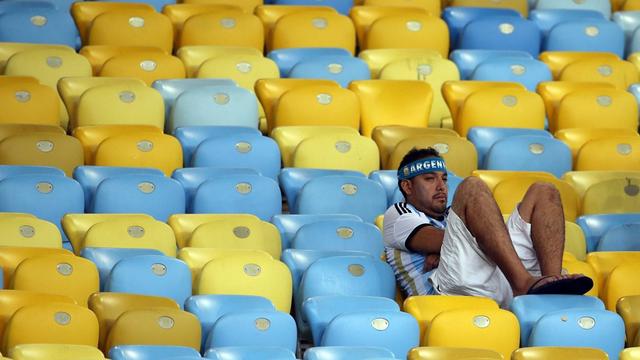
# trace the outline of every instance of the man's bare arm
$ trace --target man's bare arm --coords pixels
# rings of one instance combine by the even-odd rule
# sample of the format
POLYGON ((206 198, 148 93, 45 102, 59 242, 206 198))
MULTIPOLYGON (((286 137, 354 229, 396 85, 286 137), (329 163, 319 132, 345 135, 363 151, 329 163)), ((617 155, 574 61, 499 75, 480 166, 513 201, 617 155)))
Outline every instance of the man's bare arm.
POLYGON ((408 250, 426 255, 435 254, 439 254, 444 236, 444 229, 438 229, 433 226, 428 225, 418 228, 416 232, 410 235, 405 244, 408 250))

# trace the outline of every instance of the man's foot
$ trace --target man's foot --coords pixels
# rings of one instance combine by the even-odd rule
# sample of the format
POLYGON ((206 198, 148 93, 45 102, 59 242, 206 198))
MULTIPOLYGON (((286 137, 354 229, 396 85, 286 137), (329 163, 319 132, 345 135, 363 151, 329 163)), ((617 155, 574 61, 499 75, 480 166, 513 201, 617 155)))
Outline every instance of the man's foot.
POLYGON ((593 280, 590 278, 581 274, 572 274, 568 275, 546 276, 535 279, 528 289, 526 294, 555 294, 578 295, 582 295, 589 291, 593 286, 593 280))

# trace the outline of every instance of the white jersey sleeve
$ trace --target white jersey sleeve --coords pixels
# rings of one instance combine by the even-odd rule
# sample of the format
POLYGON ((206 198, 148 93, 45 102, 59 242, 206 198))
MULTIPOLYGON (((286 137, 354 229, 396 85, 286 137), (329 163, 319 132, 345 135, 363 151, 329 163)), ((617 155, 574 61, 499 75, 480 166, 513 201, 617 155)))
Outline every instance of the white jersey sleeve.
POLYGON ((406 204, 401 202, 393 205, 385 212, 384 219, 384 240, 385 246, 405 251, 409 251, 406 246, 406 241, 421 228, 425 226, 432 225, 429 219, 416 211, 406 204))

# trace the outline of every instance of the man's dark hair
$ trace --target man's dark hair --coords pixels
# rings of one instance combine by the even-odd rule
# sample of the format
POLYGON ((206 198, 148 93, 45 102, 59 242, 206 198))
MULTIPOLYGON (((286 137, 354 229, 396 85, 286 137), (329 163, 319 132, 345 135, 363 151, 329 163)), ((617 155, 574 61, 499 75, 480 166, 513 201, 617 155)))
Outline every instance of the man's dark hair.
MULTIPOLYGON (((439 152, 435 149, 431 147, 419 149, 415 147, 409 151, 403 158, 399 165, 399 169, 410 163, 411 163, 417 160, 433 157, 440 157, 439 152)), ((405 193, 400 185, 402 180, 398 179, 398 187, 403 196, 406 198, 406 194, 405 193)))

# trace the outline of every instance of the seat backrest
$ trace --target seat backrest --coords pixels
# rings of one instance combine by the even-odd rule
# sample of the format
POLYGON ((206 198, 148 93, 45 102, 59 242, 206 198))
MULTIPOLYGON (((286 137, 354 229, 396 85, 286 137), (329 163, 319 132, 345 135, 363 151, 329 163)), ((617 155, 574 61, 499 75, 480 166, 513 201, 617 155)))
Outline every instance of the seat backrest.
POLYGON ((29 247, 62 248, 62 239, 59 228, 53 223, 35 218, 27 217, 14 217, 8 218, 0 219, 0 232, 4 234, 0 241, 0 246, 29 247))
POLYGON ((112 57, 106 61, 100 70, 99 76, 116 76, 136 78, 142 80, 150 87, 154 81, 161 79, 174 79, 184 78, 186 75, 184 66, 178 57, 158 52, 138 51, 133 50, 123 54, 119 54, 112 57))
POLYGON ((60 106, 58 97, 54 89, 37 83, 8 82, 0 85, 0 105, 4 110, 0 116, 0 123, 5 124, 26 124, 43 125, 60 126, 59 116, 60 106))
POLYGON ((427 48, 436 50, 444 57, 448 56, 449 48, 449 31, 446 23, 435 14, 431 15, 416 13, 409 13, 389 15, 374 21, 367 30, 364 41, 361 45, 362 50, 370 49, 389 48, 427 48))
POLYGON ((581 213, 585 215, 596 214, 613 214, 636 213, 640 212, 640 208, 638 200, 638 188, 640 185, 640 178, 621 178, 601 182, 589 187, 585 193, 582 203, 582 209, 581 213))
POLYGON ((447 7, 442 10, 442 19, 446 22, 449 29, 450 37, 450 42, 451 48, 457 48, 457 44, 460 34, 468 23, 479 18, 491 16, 522 17, 519 13, 512 9, 480 7, 472 7, 459 6, 455 7, 447 7))
POLYGON ((486 169, 485 160, 493 145, 499 141, 514 136, 521 136, 525 135, 536 136, 540 136, 550 138, 554 136, 545 130, 535 129, 504 128, 486 127, 472 127, 468 132, 467 137, 474 145, 478 153, 478 168, 486 169))
POLYGON ((349 214, 283 214, 279 215, 275 215, 270 221, 276 226, 280 233, 283 243, 283 249, 289 248, 284 244, 290 244, 290 243, 298 229, 304 225, 310 223, 323 220, 358 220, 363 221, 358 216, 349 214))
POLYGON ((465 49, 483 49, 506 50, 515 50, 526 51, 534 57, 537 57, 540 52, 542 37, 541 32, 533 21, 520 18, 501 15, 477 19, 470 22, 464 27, 458 41, 458 48, 465 49))
POLYGON ((86 233, 82 247, 105 248, 133 248, 152 249, 160 251, 167 256, 176 257, 176 245, 175 236, 172 230, 166 223, 151 219, 140 220, 114 219, 98 223, 92 226, 86 233))
POLYGON ((290 350, 283 347, 267 346, 239 346, 237 347, 214 348, 209 350, 204 354, 206 358, 219 360, 226 359, 243 359, 254 356, 264 356, 274 360, 295 360, 296 358, 294 353, 290 350))
POLYGON ((604 88, 613 89, 616 87, 612 84, 603 82, 562 81, 550 81, 546 82, 542 82, 538 84, 536 91, 542 98, 544 102, 548 119, 555 118, 558 106, 564 97, 574 91, 586 88, 604 88))
POLYGON ((193 153, 198 145, 209 138, 222 137, 230 135, 238 135, 242 134, 253 135, 260 135, 259 129, 240 126, 220 126, 188 126, 176 128, 173 135, 180 141, 183 151, 183 158, 185 167, 188 167, 191 163, 193 153))
POLYGON ((160 93, 164 101, 165 109, 165 121, 168 121, 170 116, 171 111, 177 97, 185 91, 194 88, 202 86, 233 85, 236 83, 232 80, 228 79, 160 79, 153 82, 152 87, 160 93))
POLYGON ((86 2, 78 1, 73 4, 70 10, 79 32, 84 45, 88 43, 89 33, 93 20, 99 15, 105 12, 115 10, 128 10, 154 12, 154 10, 151 6, 145 3, 108 3, 100 2, 96 3, 92 2, 86 2))
POLYGON ((615 54, 622 58, 625 54, 624 49, 625 42, 624 33, 618 25, 610 21, 582 19, 583 20, 572 20, 564 21, 553 27, 546 38, 542 47, 546 51, 582 51, 607 52, 615 54))
POLYGON ((261 250, 270 254, 274 259, 279 260, 282 248, 282 244, 279 234, 274 226, 255 217, 249 216, 239 216, 237 217, 230 217, 226 219, 214 220, 198 226, 193 232, 187 244, 188 247, 231 249, 261 250))
POLYGON ((173 29, 170 20, 164 15, 146 10, 128 9, 119 9, 117 10, 109 10, 95 17, 91 24, 88 36, 88 44, 93 45, 118 45, 141 46, 152 46, 160 48, 169 53, 173 50, 173 29))
POLYGON ((313 347, 306 350, 304 356, 304 360, 324 360, 329 359, 344 360, 351 359, 356 356, 367 358, 378 358, 382 359, 393 358, 393 353, 389 350, 385 348, 376 346, 316 346, 318 347, 313 347))
POLYGON ((0 163, 10 165, 27 165, 50 166, 56 167, 64 171, 67 176, 71 176, 75 167, 76 167, 84 164, 82 146, 76 138, 58 133, 46 133, 23 133, 10 136, 0 141, 0 163))
POLYGON ((183 357, 199 357, 199 352, 195 349, 191 347, 176 345, 116 345, 109 352, 109 358, 113 360, 152 360, 165 356, 182 358, 183 357))
MULTIPOLYGON (((628 137, 615 137, 590 140, 583 145, 576 156, 575 170, 579 171, 586 170, 606 170, 629 171, 635 171, 640 170, 638 166, 638 161, 640 161, 640 137, 636 136, 630 136, 628 137)), ((629 195, 636 195, 632 193, 629 195)))
POLYGON ((624 224, 612 227, 601 237, 598 243, 597 251, 640 251, 640 246, 638 237, 635 235, 640 229, 640 223, 632 223, 628 224, 624 224))
POLYGON ((280 78, 280 73, 275 61, 262 56, 253 56, 241 54, 230 54, 208 59, 199 67, 197 74, 198 78, 218 78, 231 79, 239 86, 251 91, 253 91, 255 82, 259 79, 267 78, 280 78))
POLYGON ((535 22, 537 26, 541 29, 544 37, 546 38, 551 30, 557 25, 563 22, 577 20, 606 21, 604 15, 598 11, 585 9, 580 11, 576 11, 573 9, 536 9, 531 11, 529 18, 535 22))
POLYGON ((298 62, 291 70, 287 76, 291 78, 312 78, 333 80, 339 83, 343 87, 347 88, 352 81, 361 80, 366 80, 370 79, 370 71, 366 63, 362 60, 349 55, 339 55, 335 56, 325 55, 309 59, 304 59, 298 62))
POLYGON ((72 256, 71 252, 63 248, 47 248, 25 247, 4 247, 0 253, 0 266, 2 267, 3 281, 2 289, 10 289, 11 282, 11 278, 15 270, 24 260, 32 257, 41 256, 57 255, 66 256, 72 256))
POLYGON ((553 80, 551 72, 546 64, 538 60, 522 58, 497 57, 485 60, 477 66, 470 77, 471 80, 490 81, 500 81, 517 82, 522 84, 530 91, 536 91, 537 84, 541 82, 553 80))
POLYGON ((267 57, 275 62, 278 67, 280 72, 280 76, 284 77, 288 77, 291 70, 298 62, 304 61, 326 56, 331 57, 336 57, 351 56, 351 53, 345 49, 341 48, 290 48, 288 49, 279 49, 270 51, 267 55, 267 57))
POLYGON ((535 9, 563 9, 586 10, 593 10, 602 13, 604 18, 609 19, 611 15, 611 7, 605 1, 597 0, 588 0, 578 3, 568 0, 561 0, 557 1, 553 0, 540 0, 535 4, 535 9))
POLYGON ((180 35, 177 47, 199 45, 236 46, 252 47, 261 51, 264 46, 264 29, 263 25, 258 17, 250 13, 242 13, 232 10, 223 10, 215 12, 193 15, 184 22, 180 35))
POLYGON ((559 80, 566 81, 574 81, 603 82, 612 84, 619 90, 625 90, 631 85, 638 82, 638 73, 635 65, 627 61, 622 61, 617 58, 604 58, 596 52, 596 56, 591 57, 587 56, 595 52, 589 53, 584 53, 587 57, 583 59, 572 62, 565 67, 559 77, 559 80))
POLYGON ((242 54, 252 56, 259 56, 263 53, 254 47, 230 46, 200 45, 195 45, 193 46, 184 46, 179 48, 176 52, 176 56, 178 56, 185 65, 186 73, 188 77, 192 77, 196 76, 198 70, 202 63, 209 59, 230 54, 242 54))
POLYGON ((383 250, 382 234, 375 225, 353 220, 355 221, 322 221, 302 226, 296 234, 292 242, 291 247, 295 249, 322 250, 332 250, 361 251, 369 254, 374 257, 382 256, 383 250))
POLYGON ((86 247, 79 250, 79 255, 84 258, 89 260, 94 263, 98 270, 100 281, 100 290, 104 291, 111 271, 116 264, 121 260, 125 258, 144 255, 164 255, 159 250, 138 248, 121 248, 99 247, 86 247))
POLYGON ((628 213, 630 214, 597 214, 580 216, 576 221, 584 233, 587 246, 587 251, 590 252, 594 251, 597 247, 600 238, 611 228, 620 225, 630 223, 636 223, 640 222, 640 214, 628 213))
POLYGON ((559 178, 565 173, 572 169, 572 157, 570 149, 563 142, 547 136, 527 135, 518 135, 504 138, 495 142, 487 154, 484 161, 484 168, 488 170, 502 170, 541 171, 548 172, 559 178))
POLYGON ((15 9, 0 14, 0 40, 4 42, 22 42, 48 44, 56 44, 65 45, 74 48, 79 48, 78 33, 72 18, 68 13, 52 9, 24 7, 20 9, 15 9))
POLYGON ((46 359, 71 358, 80 358, 88 360, 103 360, 105 359, 101 351, 92 346, 86 345, 54 344, 23 344, 15 346, 9 352, 13 360, 46 359))
POLYGON ((277 21, 271 32, 268 51, 275 49, 286 48, 321 47, 327 47, 344 48, 354 55, 356 44, 356 37, 354 25, 348 17, 341 14, 322 11, 303 11, 289 14, 282 17, 277 21))

